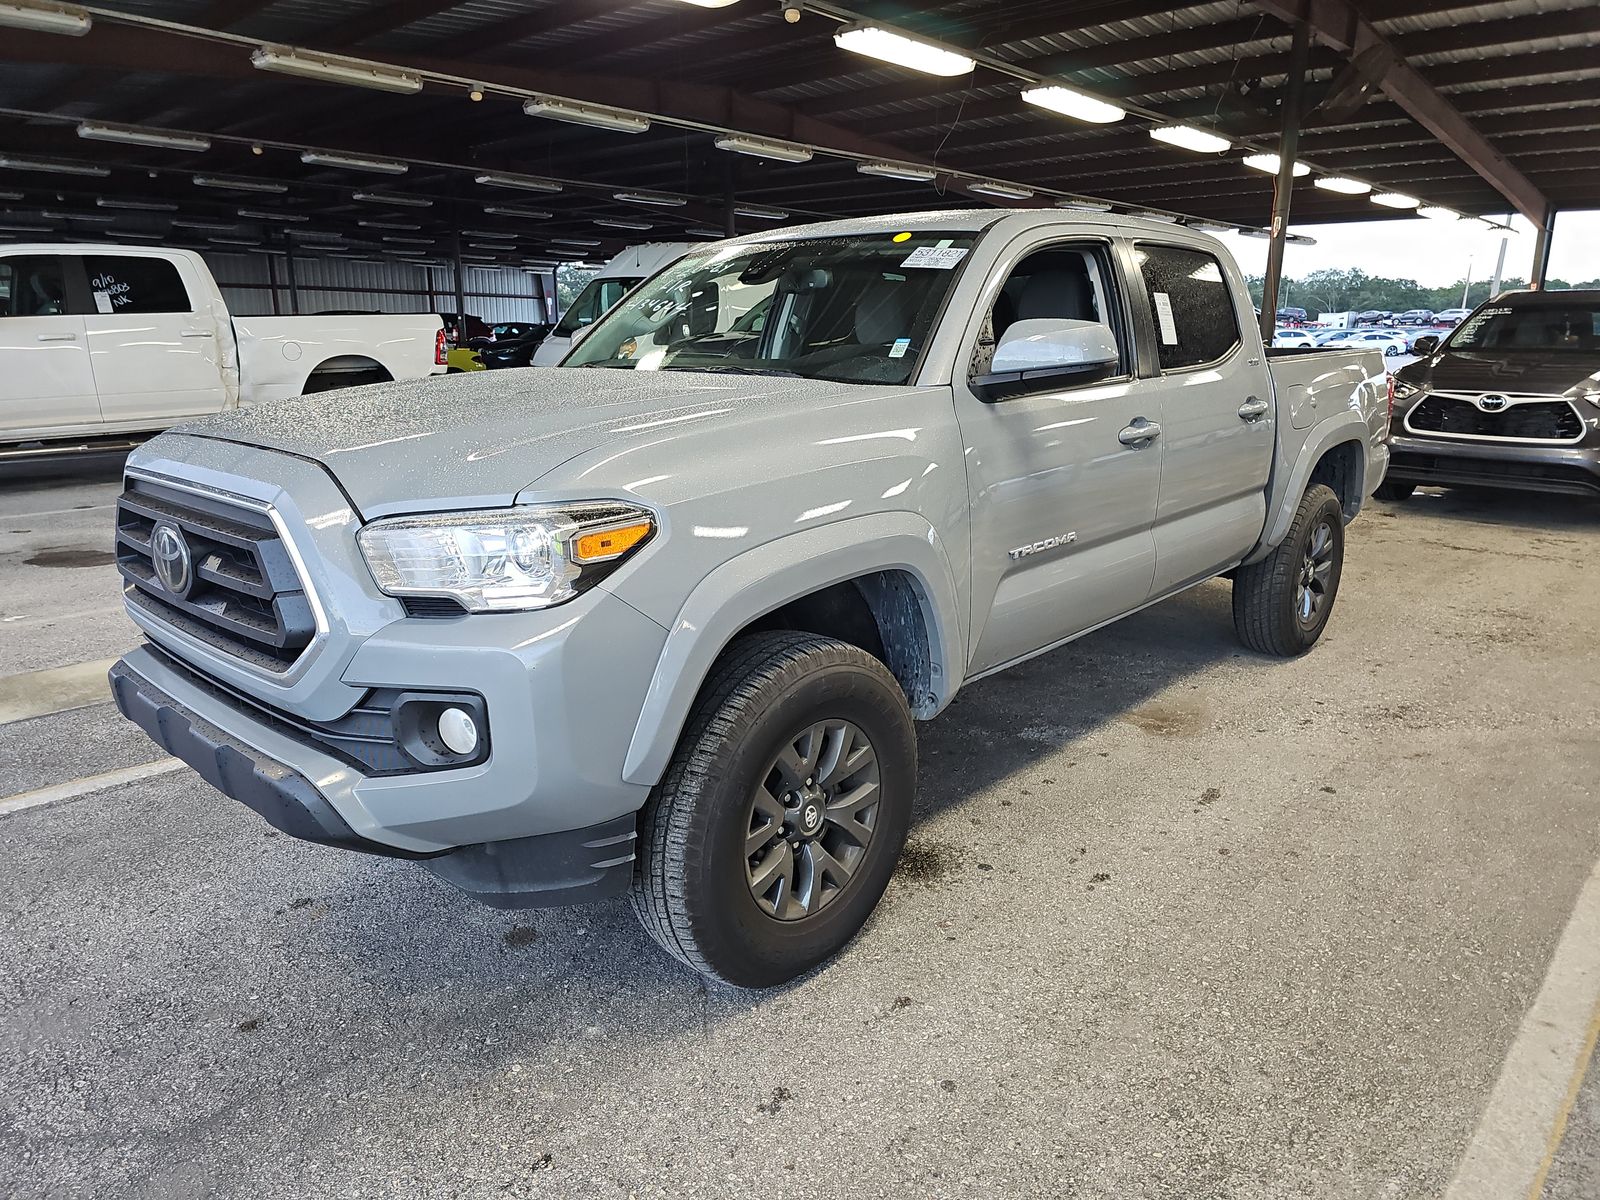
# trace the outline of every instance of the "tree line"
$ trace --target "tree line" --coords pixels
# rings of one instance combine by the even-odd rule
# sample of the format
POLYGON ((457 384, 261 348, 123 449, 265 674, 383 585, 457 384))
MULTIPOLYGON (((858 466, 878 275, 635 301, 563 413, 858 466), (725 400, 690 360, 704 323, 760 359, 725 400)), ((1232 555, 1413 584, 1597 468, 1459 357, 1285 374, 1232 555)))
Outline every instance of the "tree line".
MULTIPOLYGON (((1284 279, 1280 287, 1279 307, 1300 307, 1310 314, 1370 310, 1398 312, 1414 309, 1437 311, 1459 307, 1473 308, 1489 299, 1490 280, 1475 280, 1467 289, 1465 306, 1462 300, 1466 279, 1438 287, 1424 287, 1414 280, 1374 276, 1357 269, 1326 269, 1312 272, 1298 279, 1284 279)), ((1600 289, 1600 279, 1574 283, 1553 279, 1547 282, 1547 290, 1576 289, 1600 289)), ((1262 302, 1264 281, 1260 276, 1247 276, 1247 284, 1258 308, 1262 302)), ((1527 286, 1522 277, 1508 277, 1501 280, 1500 290, 1505 291, 1527 286)))

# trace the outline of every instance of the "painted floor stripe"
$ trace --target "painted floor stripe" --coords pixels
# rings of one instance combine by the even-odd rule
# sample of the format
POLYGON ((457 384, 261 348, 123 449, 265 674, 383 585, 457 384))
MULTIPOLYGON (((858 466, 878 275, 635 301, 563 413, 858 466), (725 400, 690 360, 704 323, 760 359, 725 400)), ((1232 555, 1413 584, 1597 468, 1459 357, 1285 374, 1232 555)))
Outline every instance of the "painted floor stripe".
POLYGON ((184 768, 185 764, 174 758, 165 758, 157 761, 120 769, 11 796, 0 800, 0 816, 76 798, 102 790, 171 773, 184 768))
POLYGON ((1538 996, 1522 1022, 1479 1123, 1443 1200, 1536 1200, 1561 1143, 1567 1120, 1591 1060, 1600 1028, 1600 867, 1598 863, 1581 891, 1538 996))
POLYGON ((114 507, 114 504, 107 503, 60 509, 18 513, 0 513, 0 518, 9 521, 15 521, 54 516, 87 513, 104 510, 114 507))
POLYGON ((111 696, 106 674, 116 657, 59 668, 0 677, 0 725, 84 707, 109 700, 111 696))

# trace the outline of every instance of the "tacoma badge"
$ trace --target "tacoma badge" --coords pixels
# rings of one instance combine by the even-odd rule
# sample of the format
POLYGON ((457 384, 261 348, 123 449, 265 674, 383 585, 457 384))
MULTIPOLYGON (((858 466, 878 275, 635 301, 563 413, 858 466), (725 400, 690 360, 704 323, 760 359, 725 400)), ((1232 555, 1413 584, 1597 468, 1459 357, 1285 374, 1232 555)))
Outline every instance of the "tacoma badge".
POLYGON ((1056 549, 1074 543, 1077 539, 1076 531, 1072 531, 1013 549, 1008 552, 1010 559, 1016 560, 1046 551, 1056 549))

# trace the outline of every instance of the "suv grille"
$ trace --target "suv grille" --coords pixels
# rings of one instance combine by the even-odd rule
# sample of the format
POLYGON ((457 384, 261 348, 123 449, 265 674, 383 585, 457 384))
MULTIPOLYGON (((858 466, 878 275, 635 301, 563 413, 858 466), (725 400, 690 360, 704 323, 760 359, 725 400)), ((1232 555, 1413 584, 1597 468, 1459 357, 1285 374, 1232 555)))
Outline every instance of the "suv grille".
POLYGON ((1439 395, 1429 395, 1410 413, 1405 424, 1414 431, 1466 437, 1549 442, 1575 442, 1581 439, 1584 429, 1582 420, 1569 403, 1559 400, 1518 402, 1494 413, 1485 412, 1471 401, 1439 395))
MULTIPOLYGON (((128 603, 156 619, 256 667, 278 674, 290 669, 316 635, 315 619, 304 585, 269 515, 218 496, 199 496, 131 477, 117 507, 117 561, 128 603), (176 592, 161 578, 153 542, 158 526, 170 526, 181 534, 181 544, 187 548, 187 580, 179 578, 176 592)), ((178 555, 166 553, 168 576, 180 573, 170 565, 178 555)), ((166 550, 173 550, 180 539, 166 538, 166 550)))

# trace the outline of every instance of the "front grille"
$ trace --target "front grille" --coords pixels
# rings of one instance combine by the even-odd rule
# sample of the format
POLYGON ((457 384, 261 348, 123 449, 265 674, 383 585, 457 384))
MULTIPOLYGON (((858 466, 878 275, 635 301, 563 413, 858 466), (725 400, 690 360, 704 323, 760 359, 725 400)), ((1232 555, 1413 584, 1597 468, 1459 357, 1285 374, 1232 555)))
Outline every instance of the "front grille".
POLYGON ((281 674, 294 665, 315 636, 316 624, 306 588, 271 518, 265 513, 218 496, 201 496, 131 477, 117 507, 117 560, 129 604, 157 620, 262 670, 281 674), (191 583, 180 592, 171 591, 157 574, 152 539, 159 523, 177 527, 189 552, 191 583))
POLYGON ((1545 442, 1575 442, 1581 440, 1584 430, 1582 419, 1568 402, 1558 400, 1517 402, 1498 412, 1485 412, 1470 400, 1430 394, 1407 416, 1406 425, 1413 431, 1447 436, 1545 442))

